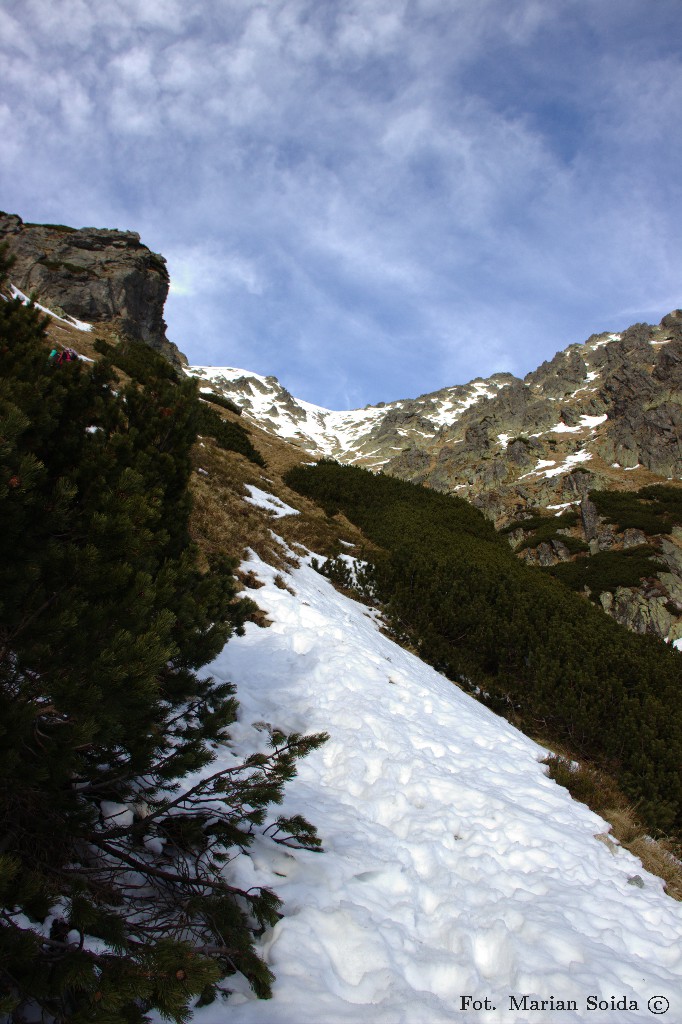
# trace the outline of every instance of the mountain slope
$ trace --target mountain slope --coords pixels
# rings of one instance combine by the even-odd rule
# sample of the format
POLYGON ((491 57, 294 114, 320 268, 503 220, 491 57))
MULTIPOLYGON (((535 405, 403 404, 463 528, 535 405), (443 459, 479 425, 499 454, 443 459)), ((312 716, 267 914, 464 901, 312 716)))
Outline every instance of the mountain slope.
POLYGON ((682 477, 682 312, 674 311, 656 327, 639 324, 619 334, 595 335, 582 345, 573 345, 520 380, 506 373, 410 399, 340 413, 297 400, 274 378, 226 367, 193 367, 188 371, 199 379, 203 391, 231 398, 251 421, 316 457, 325 456, 386 473, 467 498, 507 533, 524 560, 546 566, 605 553, 615 563, 615 554, 647 545, 659 562, 642 562, 642 579, 633 578, 633 559, 622 561, 620 575, 612 573, 607 587, 594 593, 604 610, 632 630, 671 640, 682 638, 682 522, 676 521, 666 535, 641 530, 619 531, 596 507, 589 494, 595 490, 633 491, 654 484, 677 484, 682 477), (567 527, 568 513, 553 531, 546 523, 542 537, 525 526, 537 526, 537 515, 558 516, 572 508, 579 512, 567 527))
POLYGON ((574 500, 579 493, 569 475, 578 465, 591 471, 596 484, 630 488, 659 479, 682 478, 682 311, 674 311, 656 327, 639 324, 619 334, 593 336, 583 345, 572 345, 521 380, 503 373, 421 396, 338 413, 295 399, 276 379, 229 367, 191 367, 189 371, 208 389, 228 396, 265 429, 295 442, 315 456, 326 456, 390 472, 444 491, 462 491, 499 520, 512 507, 574 500), (638 469, 636 483, 622 474, 638 469))
MULTIPOLYGON (((555 568, 628 629, 672 641, 682 638, 682 523, 679 516, 665 534, 638 527, 619 529, 589 497, 595 491, 637 491, 654 484, 679 485, 682 470, 682 313, 677 309, 655 326, 637 324, 620 334, 593 335, 584 345, 572 345, 521 380, 505 373, 424 395, 349 411, 331 411, 294 398, 275 378, 227 367, 190 367, 208 399, 213 395, 243 411, 245 419, 312 458, 328 456, 466 497, 503 529, 522 560, 555 568)), ((135 233, 26 224, 16 215, 0 214, 0 234, 15 259, 15 286, 33 290, 53 310, 50 332, 56 346, 73 344, 81 315, 96 322, 97 335, 115 344, 120 337, 138 337, 162 351, 176 366, 187 362, 165 337, 161 308, 168 286, 164 260, 144 247, 135 233)), ((92 335, 76 340, 80 351, 93 356, 92 335)))
MULTIPOLYGON (((237 682, 242 703, 237 723, 213 745, 218 768, 233 769, 240 754, 263 748, 268 728, 328 730, 330 738, 287 786, 281 811, 289 817, 304 813, 320 830, 326 853, 302 850, 269 820, 255 824, 250 852, 233 845, 223 877, 240 889, 269 884, 284 898, 283 918, 263 931, 258 946, 277 976, 271 1003, 256 1002, 241 976, 227 978, 233 996, 193 1010, 196 1024, 311 1022, 373 1020, 381 1024, 452 1021, 522 1024, 555 1017, 573 1022, 650 1020, 649 998, 667 999, 675 1019, 681 1016, 680 906, 663 894, 662 883, 607 834, 609 826, 545 777, 541 748, 381 633, 377 613, 340 595, 309 566, 310 552, 360 554, 371 545, 341 514, 319 508, 284 485, 281 471, 311 459, 308 452, 217 406, 214 414, 228 422, 243 422, 267 466, 213 442, 209 424, 194 446, 192 535, 204 555, 248 552, 239 577, 259 606, 243 637, 233 638, 206 672, 237 682)), ((50 334, 97 358, 91 335, 54 318, 50 334)), ((118 328, 104 323, 97 329, 113 343, 118 328)), ((182 984, 182 971, 172 964, 169 977, 182 984)))
MULTIPOLYGON (((319 829, 326 852, 320 855, 268 846, 264 839, 229 865, 238 884, 273 884, 284 900, 284 918, 262 936, 262 951, 277 976, 273 1001, 261 1004, 231 978, 232 998, 194 1012, 195 1024, 280 1024, 284 1021, 336 1024, 362 1019, 380 1024, 449 1024, 454 1018, 510 1024, 555 1018, 535 1013, 530 1000, 564 1000, 559 1019, 574 1022, 612 1019, 612 1000, 626 999, 613 1018, 624 1024, 650 1020, 647 999, 658 994, 671 1000, 671 1015, 682 1015, 682 948, 676 943, 682 924, 682 907, 663 896, 660 880, 648 874, 630 854, 604 836, 609 826, 545 777, 542 749, 380 633, 374 613, 338 593, 304 563, 284 576, 253 555, 244 567, 261 586, 252 592, 273 623, 266 630, 251 624, 209 668, 215 677, 236 681, 242 710, 232 742, 252 747, 264 722, 288 729, 329 731, 331 739, 307 760, 286 792, 283 814, 308 813, 319 829), (494 1009, 460 1011, 466 996, 489 1000, 494 1009), (587 1000, 605 1000, 605 1012, 594 1014, 587 1000)), ((293 517, 274 520, 264 506, 274 529, 293 517)))

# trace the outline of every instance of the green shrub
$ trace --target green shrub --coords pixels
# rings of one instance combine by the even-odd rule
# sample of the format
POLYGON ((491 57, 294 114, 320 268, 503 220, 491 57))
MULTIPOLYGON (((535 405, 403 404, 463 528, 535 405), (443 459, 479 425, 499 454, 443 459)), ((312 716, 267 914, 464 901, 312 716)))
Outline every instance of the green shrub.
POLYGON ((682 524, 682 489, 663 485, 656 485, 643 488, 637 492, 591 490, 590 496, 600 515, 617 526, 618 530, 637 529, 649 535, 667 534, 671 533, 673 526, 682 524))
POLYGON ((575 526, 579 518, 578 512, 573 511, 567 511, 558 516, 537 514, 525 519, 519 519, 501 529, 500 533, 504 535, 519 529, 523 530, 528 535, 518 543, 515 549, 517 553, 527 549, 535 549, 542 543, 550 543, 556 540, 565 545, 572 554, 590 550, 585 542, 572 536, 559 533, 560 530, 565 530, 575 526))
MULTIPOLYGON (((295 761, 325 739, 271 731, 271 750, 213 774, 205 771, 237 713, 231 684, 198 677, 197 669, 215 657, 231 633, 240 630, 253 605, 238 597, 233 562, 225 557, 203 572, 189 537, 191 450, 196 438, 196 386, 152 354, 128 350, 128 370, 141 369, 126 387, 116 387, 108 362, 50 365, 42 314, 18 301, 0 301, 0 347, 4 364, 0 385, 0 724, 0 1012, 15 1020, 32 1019, 142 1023, 151 1011, 178 1022, 187 1020, 189 1003, 200 994, 207 1002, 219 978, 241 970, 259 996, 269 996, 272 973, 255 952, 254 937, 279 919, 279 900, 269 889, 232 887, 223 872, 225 862, 249 846, 256 832, 266 830, 268 808, 281 801, 284 783, 295 773, 295 761), (123 818, 107 817, 106 801, 123 807, 123 818), (182 782, 202 769, 199 783, 182 782)), ((313 827, 296 817, 277 819, 277 827, 298 845, 320 849, 313 827)))
POLYGON ((613 592, 619 587, 638 587, 642 579, 654 576, 666 568, 665 564, 655 558, 655 550, 646 544, 624 550, 600 552, 577 560, 548 567, 544 570, 574 590, 581 591, 588 587, 594 601, 598 600, 599 595, 604 592, 613 592))
POLYGON ((223 420, 220 415, 205 402, 200 402, 197 414, 197 427, 200 434, 213 437, 218 446, 226 450, 238 452, 259 466, 264 467, 265 462, 262 456, 253 445, 247 432, 241 425, 230 420, 223 420))
MULTIPOLYGON (((196 381, 191 380, 191 392, 193 396, 193 424, 198 434, 213 437, 220 448, 241 454, 260 467, 265 465, 264 459, 253 445, 247 432, 240 424, 224 419, 206 402, 201 400, 196 381)), ((165 358, 143 343, 127 341, 118 346, 114 346, 98 338, 94 347, 128 375, 144 383, 156 378, 178 383, 182 378, 176 369, 165 358)))
POLYGON ((199 396, 202 400, 219 406, 240 416, 242 415, 242 409, 232 400, 215 392, 207 393, 202 391, 199 396))

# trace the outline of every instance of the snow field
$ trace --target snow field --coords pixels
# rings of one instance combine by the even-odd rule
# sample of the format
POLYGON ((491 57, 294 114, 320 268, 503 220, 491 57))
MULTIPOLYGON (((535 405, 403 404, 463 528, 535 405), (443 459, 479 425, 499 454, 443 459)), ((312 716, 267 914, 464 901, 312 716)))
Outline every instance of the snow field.
POLYGON ((253 555, 247 565, 265 584, 255 596, 274 624, 264 629, 248 623, 244 637, 233 638, 206 672, 237 683, 241 715, 211 772, 264 744, 262 722, 290 731, 329 731, 330 741, 300 763, 298 777, 286 786, 285 802, 272 815, 303 813, 318 829, 326 852, 294 851, 259 836, 248 854, 239 855, 228 867, 238 885, 270 885, 284 901, 284 918, 262 937, 262 952, 276 976, 272 1001, 256 1001, 243 978, 227 979, 234 995, 194 1012, 195 1024, 356 1024, 436 1024, 589 1022, 627 1024, 652 1019, 645 1003, 651 996, 664 995, 672 1005, 667 1020, 682 1021, 682 907, 664 895, 662 883, 625 850, 596 840, 609 826, 544 775, 544 750, 380 633, 375 613, 341 595, 307 564, 291 572, 293 595, 273 584, 278 571, 253 555), (510 1007, 510 995, 576 1001, 577 1009, 543 1013, 510 1007), (638 1010, 600 1012, 585 1009, 587 996, 634 1000, 638 1010), (490 1002, 497 1009, 460 1009, 465 995, 490 1002))

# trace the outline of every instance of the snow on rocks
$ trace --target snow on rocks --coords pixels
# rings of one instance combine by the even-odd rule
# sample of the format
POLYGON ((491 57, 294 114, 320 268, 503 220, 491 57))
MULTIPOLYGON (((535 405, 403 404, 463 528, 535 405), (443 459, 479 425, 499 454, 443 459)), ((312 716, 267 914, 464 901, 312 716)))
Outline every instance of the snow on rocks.
POLYGON ((577 465, 592 459, 592 453, 583 449, 580 449, 574 453, 567 455, 563 463, 557 466, 555 460, 547 460, 539 459, 534 469, 520 476, 519 480, 540 474, 544 475, 548 479, 569 472, 577 465))
POLYGON ((558 516, 562 515, 564 511, 568 508, 581 504, 580 499, 572 501, 547 505, 546 507, 551 510, 557 510, 554 515, 558 516))
POLYGON ((622 335, 618 333, 609 333, 604 336, 600 336, 598 340, 584 344, 586 349, 593 350, 609 344, 613 341, 621 340, 622 335))
POLYGON ((580 424, 575 426, 569 426, 561 422, 550 428, 550 432, 559 433, 568 433, 577 432, 587 428, 594 429, 605 422, 608 417, 606 413, 598 416, 581 415, 580 420, 580 424))
POLYGON ((24 305, 32 304, 38 309, 48 315, 53 319, 65 324, 82 332, 92 332, 93 326, 68 315, 64 316, 59 315, 50 309, 36 302, 31 303, 31 299, 22 292, 15 286, 11 284, 11 292, 12 298, 19 298, 24 305))
POLYGON ((546 470, 544 474, 546 478, 550 478, 571 471, 575 466, 592 459, 592 453, 582 449, 567 456, 563 464, 553 469, 546 470))
POLYGON ((266 377, 251 371, 230 367, 192 366, 185 370, 189 375, 211 383, 212 387, 223 391, 241 407, 245 414, 277 435, 300 444, 321 456, 340 458, 344 461, 371 463, 375 469, 387 462, 389 458, 377 458, 377 453, 384 454, 385 444, 374 451, 366 451, 367 438, 390 415, 421 403, 424 415, 424 424, 429 423, 432 429, 410 430, 426 438, 433 438, 440 427, 452 425, 471 406, 494 395, 509 384, 507 380, 477 379, 464 386, 456 386, 411 400, 402 400, 356 409, 335 411, 295 398, 272 376, 266 377))
POLYGON ((260 949, 276 975, 273 1000, 256 1001, 243 979, 228 979, 231 997, 194 1011, 194 1024, 424 1024, 517 1024, 571 1022, 632 1024, 652 1020, 646 1002, 657 995, 670 1001, 669 1020, 682 1020, 682 906, 665 895, 662 883, 617 844, 597 841, 609 826, 544 775, 543 749, 379 632, 375 613, 341 595, 307 564, 287 577, 294 594, 275 585, 277 571, 253 556, 247 566, 264 582, 257 599, 273 623, 266 629, 248 623, 244 637, 233 638, 206 671, 237 684, 241 708, 229 748, 222 748, 211 772, 263 743, 262 723, 300 732, 329 731, 330 741, 300 763, 298 777, 287 786, 282 814, 303 813, 319 830, 325 853, 287 850, 262 836, 228 867, 240 885, 270 885, 284 900, 284 918, 262 936, 260 949), (540 1000, 563 1001, 559 1012, 538 1013, 540 1000), (629 1008, 612 1010, 610 1002, 621 998, 629 1008))

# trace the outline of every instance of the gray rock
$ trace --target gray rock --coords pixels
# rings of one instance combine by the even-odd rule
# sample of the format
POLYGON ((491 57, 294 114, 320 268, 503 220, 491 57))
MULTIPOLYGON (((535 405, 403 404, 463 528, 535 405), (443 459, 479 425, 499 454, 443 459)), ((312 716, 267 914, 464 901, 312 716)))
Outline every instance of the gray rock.
POLYGON ((19 289, 49 308, 58 307, 68 315, 93 324, 112 322, 121 335, 147 344, 177 365, 186 365, 187 360, 167 338, 163 310, 169 287, 169 280, 165 259, 141 244, 139 234, 132 232, 91 228, 75 229, 59 225, 40 225, 24 223, 18 216, 0 213, 0 242, 6 242, 15 261, 10 278, 19 289))
POLYGON ((672 614, 668 607, 670 597, 660 581, 656 581, 657 585, 634 588, 617 588, 613 594, 606 592, 599 597, 602 608, 618 622, 634 632, 656 636, 663 639, 677 639, 675 633, 678 627, 678 616, 672 614))

